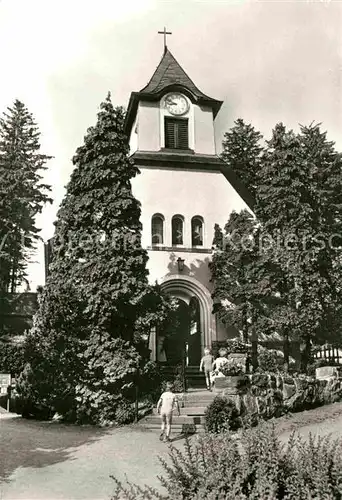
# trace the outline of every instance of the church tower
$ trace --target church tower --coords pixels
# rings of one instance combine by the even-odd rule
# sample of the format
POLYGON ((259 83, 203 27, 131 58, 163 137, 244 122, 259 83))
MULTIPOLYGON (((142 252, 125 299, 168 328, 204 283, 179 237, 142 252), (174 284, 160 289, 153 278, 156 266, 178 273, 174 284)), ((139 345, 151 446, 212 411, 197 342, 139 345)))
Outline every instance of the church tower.
POLYGON ((131 155, 141 172, 132 182, 134 196, 141 202, 143 231, 142 244, 148 250, 150 279, 153 284, 156 280, 165 291, 178 298, 180 306, 171 337, 165 336, 164 332, 155 332, 151 345, 153 359, 170 364, 178 364, 186 352, 187 365, 198 365, 204 348, 227 338, 228 333, 212 313, 211 287, 209 266, 215 222, 224 226, 233 210, 239 211, 252 205, 249 194, 239 183, 227 166, 216 154, 214 122, 223 102, 212 98, 201 92, 165 46, 162 58, 148 84, 138 92, 132 92, 129 102, 125 126, 130 142, 131 155))

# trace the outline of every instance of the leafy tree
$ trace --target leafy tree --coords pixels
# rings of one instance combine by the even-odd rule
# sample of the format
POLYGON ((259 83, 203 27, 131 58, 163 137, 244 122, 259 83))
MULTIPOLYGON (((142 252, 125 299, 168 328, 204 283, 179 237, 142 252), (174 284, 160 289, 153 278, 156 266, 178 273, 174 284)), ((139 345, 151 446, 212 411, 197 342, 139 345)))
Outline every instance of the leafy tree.
POLYGON ((43 366, 40 373, 48 369, 51 373, 45 390, 39 389, 40 382, 36 380, 35 394, 39 395, 51 386, 51 393, 56 395, 48 404, 57 410, 57 403, 65 392, 71 396, 77 419, 81 421, 126 421, 133 394, 133 383, 137 383, 138 369, 146 354, 143 337, 152 326, 162 320, 168 309, 168 300, 160 294, 159 288, 148 285, 147 253, 141 246, 140 204, 132 194, 131 181, 139 172, 128 155, 128 142, 123 130, 125 114, 121 107, 114 108, 109 95, 101 105, 96 125, 88 129, 83 145, 78 148, 73 159, 74 169, 58 214, 53 242, 53 257, 42 304, 38 312, 32 335, 33 342, 38 346, 30 360, 32 372, 37 374, 37 367, 43 366), (44 352, 49 360, 48 347, 50 343, 52 360, 48 362, 51 368, 45 368, 44 352), (64 375, 58 383, 57 376, 61 371, 64 375))
MULTIPOLYGON (((327 140, 327 133, 321 131, 319 124, 301 127, 300 138, 303 150, 303 155, 310 168, 310 181, 315 194, 315 204, 313 208, 316 213, 316 222, 315 233, 305 249, 307 257, 311 264, 310 277, 317 294, 316 303, 320 314, 318 329, 314 332, 317 343, 330 342, 340 342, 342 323, 342 291, 341 287, 342 269, 341 253, 342 239, 342 155, 336 151, 333 142, 327 140)), ((304 366, 309 361, 311 340, 308 334, 304 339, 306 346, 304 353, 304 366)))
POLYGON ((326 328, 334 315, 334 309, 337 304, 337 289, 332 280, 337 263, 326 248, 326 239, 331 232, 332 225, 328 226, 324 219, 329 217, 326 186, 319 179, 322 175, 322 166, 317 163, 318 158, 327 157, 332 154, 331 145, 325 144, 316 136, 315 149, 312 143, 313 129, 302 129, 302 135, 296 135, 291 131, 287 132, 281 123, 275 127, 272 139, 268 142, 259 173, 259 185, 256 212, 264 231, 263 238, 268 239, 271 244, 264 256, 264 261, 275 287, 272 293, 274 298, 273 317, 274 329, 280 333, 284 340, 284 357, 287 365, 289 356, 289 339, 294 339, 306 344, 305 352, 308 359, 311 342, 321 343, 333 337, 334 333, 326 328), (323 237, 323 246, 317 236, 323 237), (312 155, 315 150, 316 158, 312 155), (310 134, 311 144, 308 138, 310 134))
MULTIPOLYGON (((309 360, 312 343, 339 342, 342 323, 341 270, 342 177, 341 154, 336 151, 333 143, 328 141, 325 132, 321 132, 319 125, 301 126, 300 135, 288 130, 280 123, 275 128, 271 139, 262 150, 259 145, 260 135, 240 120, 226 136, 225 159, 239 176, 237 165, 246 165, 238 168, 246 178, 245 182, 256 194, 257 229, 254 233, 258 248, 257 270, 258 282, 253 291, 254 304, 251 328, 266 333, 277 332, 284 338, 284 361, 288 364, 290 340, 298 340, 304 348, 302 355, 302 368, 306 366, 309 360), (247 148, 247 135, 251 138, 247 148)), ((227 273, 222 272, 231 256, 217 252, 213 264, 220 270, 222 282, 214 293, 223 293, 229 301, 232 287, 239 282, 236 276, 238 265, 227 273)), ((241 297, 231 304, 225 311, 226 321, 241 327, 241 297)), ((225 237, 217 228, 216 239, 220 241, 225 237)), ((248 236, 249 232, 242 226, 242 230, 248 236)), ((249 329, 245 320, 244 332, 249 329)))
POLYGON ((303 261, 302 249, 296 244, 309 234, 313 224, 312 199, 312 194, 308 179, 308 165, 303 161, 300 140, 292 131, 288 132, 282 124, 278 124, 274 129, 272 138, 267 144, 267 149, 263 157, 262 166, 258 176, 259 184, 256 212, 262 223, 264 232, 263 239, 269 241, 268 256, 267 263, 273 265, 273 279, 277 284, 277 294, 278 301, 273 310, 274 325, 277 332, 281 334, 284 340, 284 356, 286 365, 289 359, 289 337, 295 333, 298 324, 297 305, 299 301, 299 282, 303 261))
POLYGON ((241 119, 234 121, 234 125, 230 130, 224 134, 223 147, 223 151, 220 157, 225 161, 241 180, 244 185, 248 188, 251 193, 255 196, 257 188, 257 174, 260 168, 261 155, 263 148, 260 144, 262 136, 251 124, 247 124, 241 119))
POLYGON ((245 209, 241 213, 232 212, 223 232, 219 226, 215 224, 215 234, 213 243, 214 249, 212 261, 210 264, 211 276, 214 286, 212 297, 215 305, 214 310, 224 324, 235 326, 247 343, 252 339, 252 360, 255 368, 257 363, 257 351, 256 322, 263 317, 259 301, 260 290, 258 290, 260 280, 259 257, 256 237, 258 230, 255 218, 245 209))
POLYGON ((39 237, 39 230, 36 225, 35 218, 36 214, 41 212, 45 203, 53 201, 47 195, 51 188, 42 182, 41 172, 47 168, 46 163, 51 157, 40 152, 40 133, 32 115, 21 101, 15 100, 13 106, 6 111, 0 119, 0 290, 5 291, 15 292, 17 286, 26 276, 25 270, 32 252, 39 237))

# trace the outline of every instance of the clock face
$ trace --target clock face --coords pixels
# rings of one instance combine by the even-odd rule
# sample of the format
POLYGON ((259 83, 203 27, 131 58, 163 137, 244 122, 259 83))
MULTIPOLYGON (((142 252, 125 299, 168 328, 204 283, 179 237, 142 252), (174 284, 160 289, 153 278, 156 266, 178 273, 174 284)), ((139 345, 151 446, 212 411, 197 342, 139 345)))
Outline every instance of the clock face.
POLYGON ((165 99, 165 106, 167 109, 171 114, 179 116, 184 114, 188 111, 189 107, 189 105, 187 99, 181 95, 176 93, 172 94, 168 94, 166 98, 165 99))

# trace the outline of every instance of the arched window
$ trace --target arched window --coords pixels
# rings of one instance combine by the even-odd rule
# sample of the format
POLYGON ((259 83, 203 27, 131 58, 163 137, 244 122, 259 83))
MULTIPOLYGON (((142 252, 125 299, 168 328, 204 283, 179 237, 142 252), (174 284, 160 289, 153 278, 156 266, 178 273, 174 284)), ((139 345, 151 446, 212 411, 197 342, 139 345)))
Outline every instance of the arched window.
POLYGON ((172 219, 172 245, 183 245, 183 217, 179 215, 175 215, 172 219))
POLYGON ((151 224, 152 246, 161 245, 164 243, 164 217, 160 214, 154 214, 152 218, 151 224))
POLYGON ((192 217, 191 226, 192 242, 192 246, 203 246, 203 218, 199 216, 192 217))

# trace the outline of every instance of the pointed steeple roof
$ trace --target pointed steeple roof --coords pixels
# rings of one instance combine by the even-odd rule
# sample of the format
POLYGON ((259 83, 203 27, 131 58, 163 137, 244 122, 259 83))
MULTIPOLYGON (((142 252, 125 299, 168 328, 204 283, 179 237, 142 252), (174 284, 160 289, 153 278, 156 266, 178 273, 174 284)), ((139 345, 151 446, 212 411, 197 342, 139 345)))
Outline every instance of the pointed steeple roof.
POLYGON ((134 122, 139 100, 155 101, 159 100, 166 91, 180 91, 185 93, 196 104, 208 106, 212 108, 214 117, 216 116, 223 102, 212 98, 200 91, 180 65, 166 46, 160 62, 147 85, 138 92, 132 92, 129 103, 126 118, 126 131, 128 134, 134 122))
POLYGON ((179 85, 186 88, 198 98, 211 99, 200 91, 179 64, 167 47, 166 47, 162 58, 152 77, 149 82, 140 92, 145 93, 158 93, 164 89, 172 85, 179 85))

